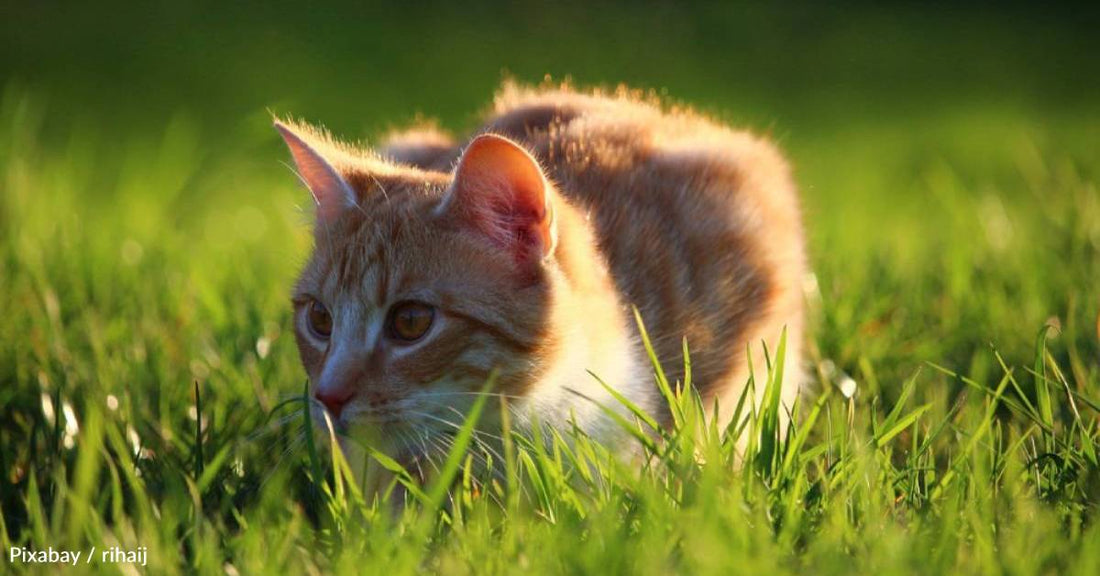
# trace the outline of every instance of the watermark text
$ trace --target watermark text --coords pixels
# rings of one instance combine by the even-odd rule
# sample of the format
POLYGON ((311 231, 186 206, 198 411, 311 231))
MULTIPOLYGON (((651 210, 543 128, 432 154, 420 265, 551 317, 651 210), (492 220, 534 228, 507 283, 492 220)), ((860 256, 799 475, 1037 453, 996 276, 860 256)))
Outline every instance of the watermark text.
POLYGON ((76 550, 56 549, 51 546, 44 549, 36 549, 24 547, 10 547, 7 556, 8 562, 12 564, 40 564, 67 565, 90 564, 94 563, 115 564, 125 563, 143 566, 147 566, 147 548, 143 546, 133 549, 125 549, 118 546, 111 546, 104 549, 91 548, 86 550, 76 550))

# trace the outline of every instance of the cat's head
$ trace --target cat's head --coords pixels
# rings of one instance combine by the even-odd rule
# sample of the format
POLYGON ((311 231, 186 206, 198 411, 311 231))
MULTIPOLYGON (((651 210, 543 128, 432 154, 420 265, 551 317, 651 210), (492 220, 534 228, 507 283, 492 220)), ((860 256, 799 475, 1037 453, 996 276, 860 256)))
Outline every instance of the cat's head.
POLYGON ((469 143, 451 174, 426 171, 390 163, 333 142, 323 133, 306 126, 275 123, 293 155, 298 174, 315 199, 314 250, 294 289, 294 325, 302 362, 310 378, 316 413, 322 404, 332 420, 353 438, 358 434, 404 435, 408 443, 430 431, 445 431, 461 418, 494 370, 499 375, 493 394, 521 397, 542 368, 553 344, 548 318, 554 296, 553 265, 556 236, 553 191, 536 161, 522 147, 502 137, 483 135, 469 143))

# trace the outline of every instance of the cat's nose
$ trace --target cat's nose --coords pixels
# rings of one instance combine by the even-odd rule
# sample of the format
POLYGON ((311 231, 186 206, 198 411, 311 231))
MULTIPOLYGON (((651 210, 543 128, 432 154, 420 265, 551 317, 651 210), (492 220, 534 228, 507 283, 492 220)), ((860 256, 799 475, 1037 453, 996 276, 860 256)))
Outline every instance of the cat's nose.
POLYGON ((340 388, 327 390, 319 388, 314 393, 314 397, 323 404, 332 415, 334 419, 339 419, 342 411, 347 404, 354 396, 354 391, 346 388, 340 388))
POLYGON ((351 346, 338 344, 332 352, 321 373, 315 382, 315 387, 313 393, 314 398, 323 404, 334 419, 339 419, 343 410, 355 397, 359 388, 359 383, 363 378, 364 364, 358 350, 351 346))

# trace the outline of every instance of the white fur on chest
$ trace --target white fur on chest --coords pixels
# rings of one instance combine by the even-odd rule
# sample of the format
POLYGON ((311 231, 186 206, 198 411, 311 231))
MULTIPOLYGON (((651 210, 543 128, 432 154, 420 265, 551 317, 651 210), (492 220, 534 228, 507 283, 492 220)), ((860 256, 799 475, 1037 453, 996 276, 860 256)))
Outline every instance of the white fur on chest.
POLYGON ((528 418, 533 417, 562 431, 569 430, 574 420, 583 431, 600 442, 612 443, 623 435, 622 427, 605 410, 610 409, 632 421, 630 410, 611 395, 595 376, 646 412, 655 415, 661 401, 648 360, 643 355, 641 345, 627 332, 609 347, 606 341, 597 346, 591 341, 592 335, 581 326, 576 326, 565 337, 562 353, 529 393, 525 408, 528 418))

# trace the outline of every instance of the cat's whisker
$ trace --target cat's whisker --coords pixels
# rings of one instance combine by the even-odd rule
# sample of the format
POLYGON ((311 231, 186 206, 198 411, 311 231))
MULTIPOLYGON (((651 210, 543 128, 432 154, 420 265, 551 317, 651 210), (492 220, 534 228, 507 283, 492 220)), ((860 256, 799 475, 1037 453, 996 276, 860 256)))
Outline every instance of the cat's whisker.
POLYGON ((450 451, 452 444, 447 436, 439 434, 432 430, 424 428, 424 433, 421 437, 421 442, 427 452, 433 448, 437 451, 436 456, 446 456, 450 451))
POLYGON ((275 420, 266 423, 262 426, 245 437, 248 442, 255 442, 268 436, 275 435, 287 428, 287 426, 297 420, 301 420, 302 416, 300 411, 285 415, 275 420))
POLYGON ((438 446, 434 441, 430 447, 428 442, 431 441, 431 430, 426 428, 421 428, 423 433, 414 431, 415 440, 419 443, 420 447, 419 452, 430 465, 439 473, 440 469, 434 457, 438 455, 433 452, 440 450, 438 446))
MULTIPOLYGON (((475 449, 470 449, 466 451, 474 459, 475 465, 479 465, 483 470, 502 479, 504 479, 497 467, 490 466, 488 459, 484 454, 475 449)), ((454 448, 454 439, 453 435, 440 433, 437 430, 432 437, 441 450, 443 455, 449 454, 454 448)), ((503 458, 489 445, 478 438, 476 434, 470 438, 472 443, 471 448, 480 448, 491 452, 494 458, 498 459, 498 462, 503 463, 503 458)))
POLYGON ((305 434, 301 434, 288 441, 286 446, 276 460, 271 472, 261 481, 260 486, 261 491, 265 488, 270 480, 275 477, 277 472, 282 468, 287 465, 293 455, 303 448, 306 442, 305 434))
POLYGON ((409 454, 413 461, 412 463, 416 468, 419 479, 423 482, 426 477, 421 466, 419 458, 414 447, 409 442, 408 435, 406 432, 398 430, 398 438, 401 442, 405 451, 409 454))
MULTIPOLYGON (((452 396, 462 396, 466 395, 495 397, 507 400, 509 399, 522 400, 521 396, 499 394, 497 393, 473 392, 442 392, 440 393, 426 393, 418 396, 418 399, 452 396)), ((503 404, 508 410, 511 415, 521 421, 526 421, 527 419, 525 415, 516 404, 518 403, 508 402, 503 404)), ((460 421, 464 421, 467 416, 453 406, 436 403, 435 406, 441 407, 453 412, 458 416, 460 421)))
MULTIPOLYGON (((439 416, 424 412, 408 410, 408 413, 414 415, 426 418, 438 422, 456 430, 462 429, 462 425, 457 422, 448 420, 439 416)), ((485 436, 503 442, 503 437, 482 429, 474 428, 473 433, 479 436, 485 436)), ((465 420, 466 415, 454 408, 448 406, 447 409, 455 414, 459 417, 460 421, 465 420)))
POLYGON ((525 397, 515 395, 505 394, 502 392, 496 392, 476 390, 453 390, 455 391, 441 390, 443 391, 424 392, 416 396, 430 398, 436 396, 485 396, 497 398, 503 398, 521 400, 525 397))
MULTIPOLYGON (((500 453, 487 443, 478 438, 484 436, 498 441, 503 443, 503 438, 497 435, 482 430, 474 429, 473 432, 472 441, 489 451, 498 461, 503 462, 503 458, 500 453)), ((410 411, 410 414, 426 418, 441 423, 456 430, 461 430, 462 426, 454 422, 427 413, 410 411)), ((461 413, 456 411, 459 416, 462 417, 461 413)))
POLYGON ((448 397, 453 396, 483 396, 501 398, 505 399, 524 400, 523 396, 507 394, 495 392, 469 391, 442 391, 438 392, 424 392, 417 395, 418 398, 448 397))
MULTIPOLYGON (((489 474, 490 478, 495 479, 502 483, 507 483, 503 472, 499 466, 492 466, 484 454, 475 449, 466 451, 473 460, 475 468, 489 474)), ((441 456, 447 456, 454 448, 454 437, 437 433, 428 439, 437 447, 441 456)), ((504 507, 499 497, 490 490, 485 488, 485 483, 474 476, 472 480, 482 487, 482 493, 487 494, 497 505, 504 507)), ((491 449, 489 446, 476 438, 472 438, 475 447, 491 449)), ((526 495, 526 490, 521 485, 521 489, 526 495)), ((498 462, 503 463, 503 458, 498 462)))

